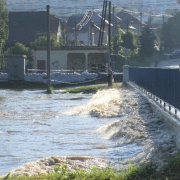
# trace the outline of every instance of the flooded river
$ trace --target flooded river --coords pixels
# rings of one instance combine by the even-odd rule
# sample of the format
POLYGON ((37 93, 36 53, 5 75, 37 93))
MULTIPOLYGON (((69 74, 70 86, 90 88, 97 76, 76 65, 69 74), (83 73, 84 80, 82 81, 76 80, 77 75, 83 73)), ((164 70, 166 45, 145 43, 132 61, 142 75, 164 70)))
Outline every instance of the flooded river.
POLYGON ((49 95, 42 91, 34 91, 26 90, 22 91, 0 90, 0 174, 4 174, 28 162, 49 156, 66 156, 70 155, 74 156, 78 155, 98 157, 107 159, 113 162, 117 162, 135 157, 141 159, 150 156, 149 149, 159 155, 155 143, 159 137, 163 141, 162 136, 165 142, 168 141, 172 147, 172 152, 175 152, 173 134, 172 136, 164 130, 165 126, 159 119, 153 130, 153 126, 151 121, 150 123, 152 127, 148 131, 147 122, 143 122, 143 119, 154 121, 159 118, 147 109, 145 113, 147 117, 138 114, 142 108, 146 108, 146 102, 142 103, 144 107, 139 108, 138 102, 140 97, 132 91, 124 90, 125 92, 119 90, 101 91, 95 95, 87 94, 68 94, 58 91, 54 91, 54 94, 49 95), (152 136, 157 129, 157 124, 161 126, 162 131, 158 130, 158 135, 152 139, 152 136))

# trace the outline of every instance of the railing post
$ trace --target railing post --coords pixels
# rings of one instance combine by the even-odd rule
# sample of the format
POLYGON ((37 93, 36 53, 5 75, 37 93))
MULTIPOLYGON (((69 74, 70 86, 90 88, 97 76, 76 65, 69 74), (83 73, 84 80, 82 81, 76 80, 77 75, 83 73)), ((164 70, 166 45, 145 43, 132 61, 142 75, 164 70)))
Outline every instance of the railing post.
POLYGON ((124 83, 129 81, 129 65, 123 65, 122 69, 123 67, 123 83, 124 83))

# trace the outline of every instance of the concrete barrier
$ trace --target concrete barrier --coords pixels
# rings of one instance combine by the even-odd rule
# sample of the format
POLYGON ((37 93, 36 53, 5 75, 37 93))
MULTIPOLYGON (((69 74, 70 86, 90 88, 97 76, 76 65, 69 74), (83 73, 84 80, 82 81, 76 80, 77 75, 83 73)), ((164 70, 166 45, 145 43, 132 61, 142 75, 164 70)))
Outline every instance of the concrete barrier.
POLYGON ((138 89, 138 86, 131 82, 126 82, 127 85, 134 89, 139 93, 149 102, 154 112, 158 114, 159 116, 160 117, 167 123, 169 128, 176 134, 176 146, 180 151, 180 119, 171 114, 163 108, 159 106, 156 102, 144 93, 140 87, 138 89))
POLYGON ((121 68, 123 68, 123 83, 130 81, 129 80, 129 65, 125 65, 121 68))

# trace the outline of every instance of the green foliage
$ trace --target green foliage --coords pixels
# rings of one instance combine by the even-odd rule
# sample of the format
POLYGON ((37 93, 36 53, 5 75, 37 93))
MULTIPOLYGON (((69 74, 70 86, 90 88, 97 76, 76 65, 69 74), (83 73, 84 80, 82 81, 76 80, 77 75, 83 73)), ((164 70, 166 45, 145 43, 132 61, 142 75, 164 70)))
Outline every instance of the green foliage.
POLYGON ((137 37, 130 31, 129 31, 126 33, 123 32, 120 28, 119 26, 117 32, 115 35, 114 35, 112 43, 112 52, 115 54, 124 54, 124 48, 127 48, 125 49, 130 50, 130 54, 128 55, 133 55, 137 54, 137 37))
POLYGON ((121 36, 123 41, 122 44, 122 46, 128 49, 133 50, 138 47, 137 46, 136 40, 134 34, 130 31, 129 30, 126 34, 122 34, 121 36))
POLYGON ((15 46, 7 49, 8 50, 4 53, 7 54, 11 54, 22 55, 26 55, 28 60, 32 60, 33 59, 32 54, 29 48, 24 45, 21 43, 17 42, 16 44, 15 42, 15 46))
POLYGON ((142 33, 139 37, 139 56, 143 58, 152 57, 155 51, 155 47, 154 49, 156 37, 153 31, 154 30, 152 30, 147 26, 146 26, 142 29, 142 33))
POLYGON ((112 50, 114 54, 119 54, 119 53, 121 49, 122 40, 121 36, 122 32, 120 28, 118 27, 117 33, 114 35, 112 45, 112 50))
POLYGON ((6 38, 7 40, 8 34, 8 24, 7 26, 8 20, 8 12, 6 8, 6 1, 4 0, 0 0, 0 52, 3 47, 5 43, 6 38))
POLYGON ((52 86, 47 90, 47 94, 53 94, 53 90, 54 88, 52 86))
POLYGON ((155 178, 157 174, 157 166, 155 165, 151 162, 147 164, 143 164, 139 166, 133 166, 130 164, 128 169, 126 170, 122 170, 122 174, 126 177, 127 180, 141 180, 139 179, 147 180, 145 179, 150 180, 151 178, 155 178))
POLYGON ((170 179, 180 179, 177 177, 180 177, 180 154, 179 152, 178 156, 168 161, 166 165, 162 167, 161 171, 159 172, 161 173, 159 173, 163 180, 164 179, 167 177, 170 179))
POLYGON ((68 42, 68 46, 76 46, 74 45, 77 44, 77 46, 81 46, 81 43, 78 39, 76 43, 75 44, 75 40, 73 39, 74 40, 69 40, 68 42))
POLYGON ((3 178, 0 178, 0 180, 53 180, 167 180, 178 180, 180 176, 180 153, 178 156, 174 158, 169 161, 160 169, 159 170, 157 166, 151 162, 150 163, 142 164, 138 166, 132 166, 131 163, 127 169, 121 169, 120 172, 112 168, 108 167, 104 169, 101 169, 97 167, 93 167, 90 171, 80 170, 82 169, 76 169, 75 172, 69 172, 66 164, 59 166, 56 165, 54 168, 54 173, 53 173, 34 175, 30 177, 22 176, 17 176, 11 177, 11 174, 9 174, 3 178))
MULTIPOLYGON (((30 45, 32 48, 36 48, 38 46, 47 46, 47 36, 39 36, 38 39, 35 40, 35 42, 31 42, 30 45)), ((50 44, 51 46, 56 47, 63 46, 64 45, 64 41, 61 37, 59 40, 59 42, 58 42, 56 37, 55 36, 51 36, 50 39, 50 44)))
MULTIPOLYGON (((64 92, 73 93, 83 93, 81 92, 86 93, 96 93, 98 90, 107 89, 109 88, 108 85, 98 85, 94 86, 85 86, 73 88, 66 89, 64 92)), ((120 83, 119 85, 115 84, 114 83, 112 87, 116 88, 120 88, 121 87, 120 83)))
POLYGON ((2 52, 2 48, 4 47, 5 42, 8 37, 8 24, 7 26, 8 20, 8 12, 6 8, 6 1, 4 0, 0 0, 0 63, 2 67, 4 64, 4 60, 2 52))
POLYGON ((159 36, 161 43, 162 41, 162 46, 163 46, 165 50, 170 50, 178 48, 180 48, 180 12, 177 12, 174 16, 174 17, 169 18, 168 22, 163 24, 160 29, 159 28, 158 35, 159 36))

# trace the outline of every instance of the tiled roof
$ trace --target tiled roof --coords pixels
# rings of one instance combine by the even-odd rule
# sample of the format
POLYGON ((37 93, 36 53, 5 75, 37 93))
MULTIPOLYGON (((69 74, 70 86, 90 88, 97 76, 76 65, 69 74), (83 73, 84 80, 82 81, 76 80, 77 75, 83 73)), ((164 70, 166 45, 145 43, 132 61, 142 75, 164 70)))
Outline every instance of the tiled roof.
POLYGON ((141 21, 136 17, 132 15, 128 12, 124 10, 121 11, 115 15, 118 17, 123 21, 125 21, 123 22, 127 21, 127 19, 135 24, 141 24, 141 21))
MULTIPOLYGON (((145 23, 140 21, 138 18, 132 15, 126 11, 123 10, 121 11, 114 16, 121 19, 119 21, 120 26, 122 29, 126 29, 127 27, 127 20, 129 21, 129 25, 132 24, 132 26, 135 25, 141 25, 139 24, 145 25, 145 23)), ((130 26, 129 27, 130 29, 130 26)))
MULTIPOLYGON (((75 21, 77 24, 83 19, 84 15, 85 14, 75 14, 71 16, 70 16, 67 22, 67 26, 69 30, 74 28, 75 26, 75 21)), ((101 23, 101 19, 102 19, 101 15, 97 14, 98 13, 93 12, 92 17, 92 19, 95 25, 99 27, 100 27, 101 23)), ((89 23, 88 23, 84 26, 82 27, 84 28, 89 28, 89 23)), ((110 24, 109 23, 106 19, 105 24, 106 25, 110 24)))

